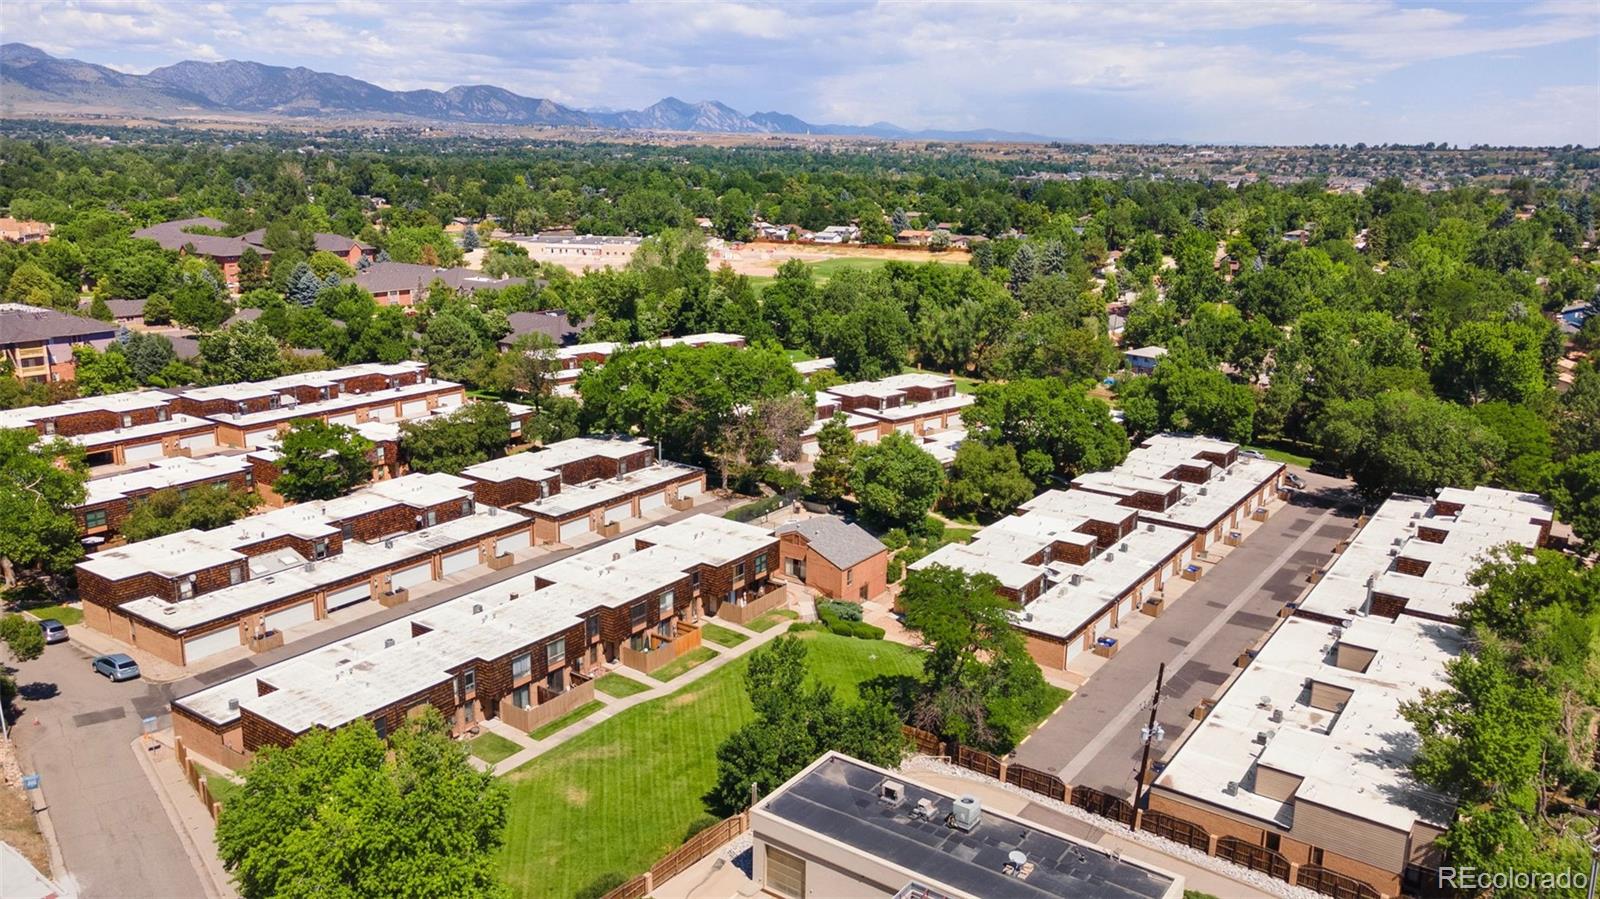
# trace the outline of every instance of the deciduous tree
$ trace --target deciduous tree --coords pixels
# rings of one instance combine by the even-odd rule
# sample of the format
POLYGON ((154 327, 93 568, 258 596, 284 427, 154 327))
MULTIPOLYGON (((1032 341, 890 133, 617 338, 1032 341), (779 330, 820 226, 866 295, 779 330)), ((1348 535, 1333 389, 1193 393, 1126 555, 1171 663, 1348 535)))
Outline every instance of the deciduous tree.
POLYGON ((338 498, 371 478, 373 463, 370 457, 374 444, 349 426, 322 422, 314 419, 300 419, 282 436, 279 463, 281 474, 272 488, 286 498, 297 502, 338 498))

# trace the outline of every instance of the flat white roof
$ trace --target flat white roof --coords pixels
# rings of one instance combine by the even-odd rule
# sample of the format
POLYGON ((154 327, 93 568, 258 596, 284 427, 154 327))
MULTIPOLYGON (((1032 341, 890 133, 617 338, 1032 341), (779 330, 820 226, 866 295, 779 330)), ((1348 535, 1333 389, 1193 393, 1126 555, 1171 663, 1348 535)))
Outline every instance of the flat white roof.
POLYGON ((530 461, 546 468, 555 469, 570 463, 598 456, 613 459, 622 459, 636 454, 641 450, 650 448, 651 444, 643 438, 615 437, 576 437, 554 443, 530 453, 530 461))
POLYGON ((912 372, 892 376, 873 381, 860 381, 828 387, 827 392, 844 397, 888 397, 902 394, 907 388, 918 387, 932 389, 954 386, 954 380, 946 376, 924 373, 912 372))
POLYGON ((1373 588, 1408 598, 1407 609, 1438 615, 1453 615, 1453 605, 1475 592, 1467 580, 1482 550, 1511 541, 1532 545, 1541 534, 1528 517, 1549 514, 1549 507, 1536 496, 1482 487, 1440 492, 1467 505, 1458 516, 1441 516, 1429 499, 1396 495, 1383 504, 1300 603, 1299 611, 1341 619, 1340 626, 1297 615, 1284 621, 1168 763, 1156 785, 1288 829, 1294 824, 1295 802, 1266 795, 1256 788, 1259 767, 1302 779, 1291 796, 1407 833, 1417 821, 1443 827, 1450 819, 1454 802, 1414 781, 1408 774, 1416 737, 1399 713, 1399 705, 1446 686, 1445 663, 1460 653, 1468 636, 1456 625, 1405 613, 1392 620, 1366 614, 1369 580, 1377 578, 1373 588), (1392 569, 1396 551, 1416 558, 1418 542, 1439 551, 1425 576, 1402 575, 1392 569), (1308 685, 1323 684, 1330 692, 1351 691, 1341 710, 1310 707, 1308 685), (1363 672, 1336 666, 1340 644, 1376 652, 1363 672), (1471 526, 1451 531, 1444 544, 1425 543, 1416 536, 1417 528, 1465 524, 1471 526))
POLYGON ((1541 531, 1540 521, 1551 521, 1552 508, 1536 495, 1479 486, 1472 491, 1456 490, 1442 491, 1439 500, 1465 504, 1457 515, 1443 515, 1429 499, 1396 495, 1379 507, 1343 554, 1334 561, 1315 588, 1301 600, 1300 609, 1343 621, 1366 610, 1370 591, 1406 598, 1408 610, 1447 618, 1454 617, 1456 607, 1476 593, 1467 578, 1493 548, 1511 542, 1530 547, 1538 541, 1541 531), (1400 556, 1430 563, 1424 575, 1405 574, 1394 566, 1400 556), (1422 540, 1418 535, 1418 528, 1446 531, 1443 544, 1422 540))
POLYGON ((970 394, 955 393, 947 397, 927 401, 908 403, 879 410, 867 408, 852 410, 866 416, 892 422, 912 420, 926 416, 939 414, 964 408, 976 402, 976 397, 970 394))
POLYGON ((102 411, 120 413, 167 406, 173 401, 170 395, 155 389, 76 398, 50 405, 25 407, 8 410, 0 410, 0 428, 32 427, 41 420, 88 412, 102 411))
POLYGON ((1121 464, 1107 471, 1085 473, 1073 479, 1072 487, 1123 497, 1140 492, 1169 493, 1175 486, 1181 489, 1180 499, 1162 512, 1140 510, 1140 516, 1147 520, 1174 524, 1198 530, 1208 528, 1243 502, 1282 470, 1283 464, 1239 454, 1231 465, 1223 467, 1200 457, 1201 453, 1225 454, 1238 450, 1238 444, 1201 436, 1159 434, 1149 438, 1140 446, 1133 449, 1121 464), (1202 484, 1167 478, 1180 465, 1201 472, 1206 479, 1202 484))
POLYGON ((1112 498, 1080 491, 1051 490, 1022 506, 1022 514, 1006 517, 979 531, 968 544, 948 544, 909 566, 916 571, 937 564, 995 576, 1005 586, 1016 591, 1044 576, 1046 589, 1014 619, 1023 628, 1056 637, 1069 638, 1091 623, 1105 606, 1134 590, 1154 569, 1194 540, 1191 532, 1154 523, 1141 524, 1102 552, 1094 535, 1078 529, 1092 520, 1119 526, 1135 515, 1136 510, 1118 505, 1112 498), (1032 563, 1025 561, 1059 542, 1083 547, 1092 555, 1082 565, 1063 561, 1032 563))
POLYGON ((129 443, 180 432, 215 427, 214 421, 182 414, 173 414, 168 421, 158 421, 140 425, 66 437, 67 442, 89 449, 123 443, 129 443))
POLYGON ((535 458, 538 454, 534 452, 520 452, 475 464, 462 469, 461 476, 477 480, 498 483, 520 478, 532 481, 540 481, 560 477, 558 472, 545 467, 535 458))
POLYGON ((310 403, 286 403, 276 408, 242 414, 220 414, 213 417, 215 421, 248 430, 253 428, 269 426, 288 420, 329 414, 439 393, 448 393, 463 390, 459 384, 442 381, 422 381, 417 383, 364 393, 343 393, 339 396, 310 403))
POLYGON ((581 615, 599 606, 615 607, 669 588, 697 563, 718 564, 703 551, 708 548, 722 549, 721 542, 709 541, 698 550, 683 545, 692 535, 717 536, 739 543, 769 544, 777 538, 759 528, 707 516, 698 516, 673 525, 646 529, 362 632, 348 638, 183 697, 177 703, 220 725, 238 719, 234 703, 296 732, 318 725, 333 727, 409 697, 449 678, 448 669, 476 659, 488 660, 556 637, 584 622, 581 615), (638 550, 635 539, 649 539, 652 533, 661 544, 638 550), (278 688, 265 696, 257 696, 257 680, 278 688), (414 623, 428 632, 413 637, 414 623), (555 582, 536 590, 539 581, 555 582))
POLYGON ((700 469, 669 462, 655 464, 631 471, 617 477, 592 481, 577 485, 563 485, 561 490, 548 496, 520 504, 516 507, 544 517, 558 519, 574 512, 625 497, 632 493, 655 486, 663 486, 691 475, 699 476, 700 469))
POLYGON ((793 367, 802 375, 808 375, 825 370, 831 370, 835 368, 836 362, 834 357, 823 357, 815 359, 797 361, 793 363, 793 367))
POLYGON ((122 472, 105 477, 89 479, 86 483, 86 499, 78 508, 106 503, 136 493, 178 487, 249 471, 250 461, 243 455, 211 455, 199 458, 176 457, 153 460, 148 468, 122 472))

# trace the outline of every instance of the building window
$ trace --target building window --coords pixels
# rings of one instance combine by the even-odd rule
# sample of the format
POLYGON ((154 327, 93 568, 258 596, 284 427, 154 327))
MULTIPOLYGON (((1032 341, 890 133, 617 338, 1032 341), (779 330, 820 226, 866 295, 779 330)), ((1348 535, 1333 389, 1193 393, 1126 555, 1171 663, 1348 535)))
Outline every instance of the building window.
POLYGON ((754 564, 754 571, 755 575, 759 576, 765 573, 767 569, 767 558, 765 554, 755 557, 754 564))
POLYGON ((133 423, 132 415, 128 414, 124 414, 121 416, 122 428, 131 427, 133 423))
POLYGON ((425 527, 432 527, 436 525, 437 521, 437 514, 436 510, 430 509, 425 513, 424 524, 425 527))
POLYGON ((244 580, 244 566, 240 565, 236 565, 230 569, 230 585, 236 585, 240 583, 244 580))
POLYGON ((591 642, 598 639, 600 634, 600 619, 599 615, 590 615, 586 621, 586 637, 591 642))
POLYGON ((526 709, 531 707, 531 688, 528 686, 522 686, 513 690, 512 695, 513 706, 522 709, 526 709))
POLYGON ((531 653, 524 653, 513 658, 512 663, 512 676, 513 680, 518 680, 531 674, 531 653))
POLYGON ((461 690, 464 697, 475 693, 476 685, 475 668, 467 668, 460 674, 461 690))
POLYGON ((388 728, 388 723, 386 717, 380 716, 373 719, 374 726, 377 736, 381 739, 386 739, 388 728))
POLYGON ((328 542, 326 538, 317 540, 313 544, 313 558, 316 560, 321 560, 326 558, 328 553, 328 542))
POLYGON ((85 527, 88 529, 103 527, 107 524, 107 511, 102 509, 85 512, 85 527))
POLYGON ((853 568, 845 570, 845 583, 849 584, 853 583, 853 568))
POLYGON ((630 618, 631 626, 635 629, 645 624, 647 620, 647 608, 645 603, 641 602, 633 605, 630 610, 630 618))
POLYGON ((563 666, 565 657, 565 641, 563 637, 549 642, 546 647, 547 668, 553 669, 563 666))
POLYGON ((701 581, 701 575, 699 570, 695 570, 691 575, 691 582, 693 587, 697 589, 699 588, 701 581))
POLYGON ((469 498, 464 498, 461 502, 461 513, 464 515, 470 515, 473 511, 473 501, 469 498))
POLYGON ((550 672, 546 680, 546 688, 558 694, 566 692, 566 681, 564 669, 558 669, 550 672))
POLYGON ((164 422, 169 420, 169 414, 167 408, 161 408, 157 410, 157 421, 164 422))
POLYGON ((675 591, 671 590, 666 590, 660 597, 658 611, 660 617, 666 617, 672 614, 675 601, 675 591))
POLYGON ((1312 847, 1310 851, 1310 863, 1317 866, 1323 866, 1324 862, 1324 851, 1319 847, 1312 847))
POLYGON ((1281 835, 1274 833, 1266 833, 1264 840, 1265 848, 1275 852, 1280 851, 1281 847, 1281 835))
POLYGON ((44 431, 45 435, 54 435, 56 432, 56 422, 52 419, 44 422, 44 431))
POLYGON ((736 580, 743 579, 745 575, 745 563, 741 561, 736 565, 734 579, 736 580))
POLYGON ((765 882, 766 888, 779 894, 794 899, 804 899, 806 894, 805 885, 805 861, 796 856, 767 844, 765 848, 766 873, 765 882))

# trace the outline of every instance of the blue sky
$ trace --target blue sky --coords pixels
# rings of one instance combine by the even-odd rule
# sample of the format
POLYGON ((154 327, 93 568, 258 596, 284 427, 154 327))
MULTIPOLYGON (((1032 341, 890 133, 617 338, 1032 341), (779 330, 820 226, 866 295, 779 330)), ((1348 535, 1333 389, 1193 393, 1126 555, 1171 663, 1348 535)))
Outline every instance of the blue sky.
POLYGON ((718 99, 742 111, 779 110, 816 122, 865 123, 886 119, 907 127, 999 128, 1090 140, 1286 143, 1367 141, 1600 145, 1600 4, 1592 0, 1456 3, 1391 0, 1169 0, 1165 2, 638 2, 561 3, 335 0, 313 3, 10 0, 0 7, 2 37, 136 73, 183 59, 238 58, 338 72, 396 89, 486 83, 580 107, 639 108, 669 94, 688 100, 718 99))

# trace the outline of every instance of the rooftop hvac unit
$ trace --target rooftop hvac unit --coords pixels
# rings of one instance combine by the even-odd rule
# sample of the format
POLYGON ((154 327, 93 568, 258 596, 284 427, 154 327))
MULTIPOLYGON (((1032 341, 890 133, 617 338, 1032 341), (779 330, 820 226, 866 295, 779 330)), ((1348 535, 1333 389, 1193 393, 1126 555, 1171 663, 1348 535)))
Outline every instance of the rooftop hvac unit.
POLYGON ((1081 572, 1075 572, 1070 575, 1069 581, 1072 586, 1077 586, 1081 584, 1083 576, 1081 572))
POLYGON ((1125 552, 1129 551, 1129 545, 1126 541, 1120 544, 1119 549, 1120 551, 1125 552))
POLYGON ((1269 717, 1272 722, 1277 723, 1281 723, 1284 719, 1284 714, 1282 709, 1274 709, 1269 717))
POLYGON ((890 805, 896 805, 904 798, 904 788, 901 783, 887 779, 881 784, 879 792, 879 800, 890 805))
POLYGON ((951 826, 964 832, 969 832, 976 828, 981 820, 981 804, 979 799, 975 796, 968 794, 960 797, 955 801, 949 822, 951 826))
POLYGON ((239 699, 235 698, 230 698, 227 703, 227 708, 231 711, 239 710, 240 703, 239 699))
POLYGON ((308 572, 314 571, 315 562, 308 561, 304 566, 304 570, 308 572))
POLYGON ((1394 547, 1390 547, 1387 554, 1391 557, 1397 557, 1399 553, 1398 548, 1394 547))
POLYGON ((384 546, 387 548, 394 548, 394 537, 389 537, 384 540, 384 546))
POLYGON ((1104 554, 1105 561, 1110 562, 1114 561, 1115 557, 1115 552, 1109 551, 1104 554))
POLYGON ((1256 734, 1254 742, 1263 746, 1267 744, 1271 738, 1272 732, 1270 731, 1261 731, 1256 734))
POLYGON ((1225 786, 1223 792, 1229 796, 1237 796, 1240 788, 1238 781, 1230 781, 1225 786))
POLYGON ((472 607, 472 614, 481 614, 485 608, 481 604, 474 604, 472 607))
POLYGON ((514 601, 520 597, 520 592, 511 592, 508 596, 508 600, 514 601))
POLYGON ((1198 490, 1198 495, 1203 496, 1208 495, 1208 487, 1204 486, 1200 486, 1198 490))
POLYGON ((1145 528, 1146 532, 1150 533, 1154 533, 1156 529, 1155 523, 1146 523, 1145 528))
POLYGON ((392 638, 386 638, 384 644, 385 649, 393 647, 395 644, 395 640, 392 638))

